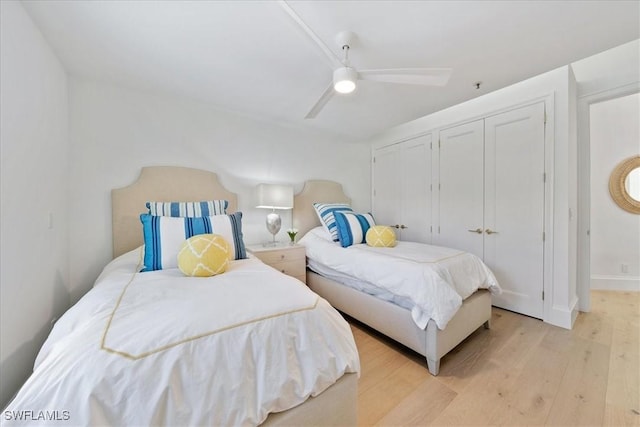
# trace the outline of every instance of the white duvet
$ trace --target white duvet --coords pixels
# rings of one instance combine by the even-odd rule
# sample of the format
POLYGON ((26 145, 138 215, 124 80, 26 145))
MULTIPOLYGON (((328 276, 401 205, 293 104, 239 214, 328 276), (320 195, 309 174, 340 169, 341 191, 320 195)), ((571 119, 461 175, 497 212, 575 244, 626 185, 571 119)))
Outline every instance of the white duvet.
POLYGON ((118 258, 107 266, 92 289, 58 321, 37 357, 33 373, 3 413, 2 425, 26 424, 143 426, 156 425, 184 426, 188 425, 229 426, 256 425, 264 421, 269 413, 289 409, 324 391, 345 373, 360 371, 356 346, 349 326, 329 304, 295 279, 280 273, 256 259, 233 261, 227 273, 209 278, 184 277, 178 269, 135 273, 140 251, 133 251, 118 258))
MULTIPOLYGON (((424 329, 430 318, 434 320, 439 329, 444 329, 461 305, 463 300, 479 289, 488 289, 493 293, 500 293, 501 290, 495 277, 486 265, 475 255, 453 249, 412 242, 398 241, 394 248, 379 248, 361 244, 343 248, 338 243, 332 242, 312 231, 306 234, 299 243, 305 246, 310 269, 317 265, 357 280, 363 282, 362 290, 375 295, 390 295, 386 298, 410 309, 412 317, 418 327, 424 329)), ((355 282, 347 280, 350 284, 355 282)), ((321 267, 318 272, 322 273, 321 267)))

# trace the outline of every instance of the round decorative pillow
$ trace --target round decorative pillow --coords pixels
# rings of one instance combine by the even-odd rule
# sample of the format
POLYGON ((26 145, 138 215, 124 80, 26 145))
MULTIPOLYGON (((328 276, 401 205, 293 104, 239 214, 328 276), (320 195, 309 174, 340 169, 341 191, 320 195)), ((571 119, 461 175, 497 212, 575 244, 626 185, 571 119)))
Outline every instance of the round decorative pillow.
POLYGON ((369 246, 378 247, 394 247, 396 244, 396 237, 395 233, 392 228, 388 226, 377 225, 369 228, 366 234, 366 242, 369 246))
POLYGON ((206 277, 224 273, 227 269, 231 253, 230 246, 223 236, 216 234, 203 234, 193 236, 185 241, 182 245, 178 255, 178 266, 181 272, 187 276, 206 277))

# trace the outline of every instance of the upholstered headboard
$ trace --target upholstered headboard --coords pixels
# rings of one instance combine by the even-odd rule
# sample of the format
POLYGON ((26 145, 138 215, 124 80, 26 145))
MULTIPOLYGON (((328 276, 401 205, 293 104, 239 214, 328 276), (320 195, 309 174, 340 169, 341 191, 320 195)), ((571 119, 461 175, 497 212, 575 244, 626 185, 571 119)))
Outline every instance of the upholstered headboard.
POLYGON ((313 203, 346 203, 350 204, 351 200, 344 192, 341 184, 333 181, 323 180, 307 180, 301 192, 294 196, 294 206, 292 214, 293 218, 293 226, 298 229, 300 238, 308 231, 321 224, 313 207, 313 203))
POLYGON ((219 182, 216 174, 208 171, 183 167, 163 166, 143 167, 137 180, 129 186, 111 190, 112 208, 112 224, 113 254, 114 258, 143 244, 142 227, 140 220, 140 214, 147 211, 145 205, 146 201, 198 201, 224 199, 229 201, 227 212, 232 213, 237 210, 237 195, 224 188, 219 182))

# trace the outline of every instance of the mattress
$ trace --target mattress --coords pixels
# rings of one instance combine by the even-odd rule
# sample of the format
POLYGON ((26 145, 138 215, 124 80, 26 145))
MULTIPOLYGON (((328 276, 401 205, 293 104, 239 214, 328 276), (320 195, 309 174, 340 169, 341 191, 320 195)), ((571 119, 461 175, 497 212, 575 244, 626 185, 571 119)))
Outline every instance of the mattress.
POLYGON ((256 425, 264 421, 269 413, 287 410, 324 391, 346 373, 359 372, 359 358, 350 327, 335 309, 297 280, 276 271, 255 258, 231 262, 227 273, 207 278, 185 277, 176 269, 139 273, 140 250, 124 254, 107 265, 92 289, 58 321, 37 357, 33 373, 4 412, 3 425, 20 425, 45 421, 63 425, 256 425))
POLYGON ((298 243, 305 246, 309 268, 339 282, 409 309, 413 320, 419 328, 424 329, 430 319, 434 320, 439 329, 444 329, 461 305, 463 300, 471 295, 479 289, 488 289, 493 293, 500 293, 501 289, 495 277, 488 267, 475 255, 454 249, 413 242, 398 241, 394 248, 379 248, 361 244, 354 245, 344 248, 323 236, 322 229, 314 229, 305 235, 298 243))
POLYGON ((409 310, 414 306, 409 298, 398 296, 380 287, 332 269, 312 259, 307 259, 307 265, 308 269, 329 279, 346 286, 371 295, 382 300, 393 303, 409 310))

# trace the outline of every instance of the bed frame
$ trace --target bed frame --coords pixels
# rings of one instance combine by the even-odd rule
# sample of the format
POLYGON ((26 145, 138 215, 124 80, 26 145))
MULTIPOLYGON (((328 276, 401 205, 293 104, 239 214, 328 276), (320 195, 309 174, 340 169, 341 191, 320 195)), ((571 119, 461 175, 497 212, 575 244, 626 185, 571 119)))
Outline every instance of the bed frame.
MULTIPOLYGON (((112 190, 112 218, 113 254, 114 258, 142 245, 143 241, 142 231, 139 215, 146 211, 145 203, 150 200, 159 201, 197 201, 219 199, 229 200, 228 213, 237 211, 237 195, 225 189, 219 182, 216 174, 208 171, 181 167, 161 166, 158 167, 144 167, 137 181, 126 187, 112 190)), ((269 415, 263 425, 268 426, 310 426, 314 425, 341 426, 357 424, 357 387, 358 375, 354 373, 347 373, 322 393, 289 410, 269 415)))
MULTIPOLYGON (((482 326, 490 328, 491 308, 491 294, 485 290, 479 290, 463 301, 463 305, 443 330, 438 329, 434 321, 430 320, 424 330, 417 327, 411 316, 410 311, 395 304, 378 299, 370 295, 348 287, 308 270, 307 275, 307 284, 310 288, 330 302, 332 306, 426 357, 428 368, 432 375, 438 375, 441 358, 477 329, 482 326)), ((294 197, 293 223, 301 236, 320 224, 312 203, 352 203, 345 194, 340 184, 332 181, 313 180, 306 182, 301 192, 294 197)))

